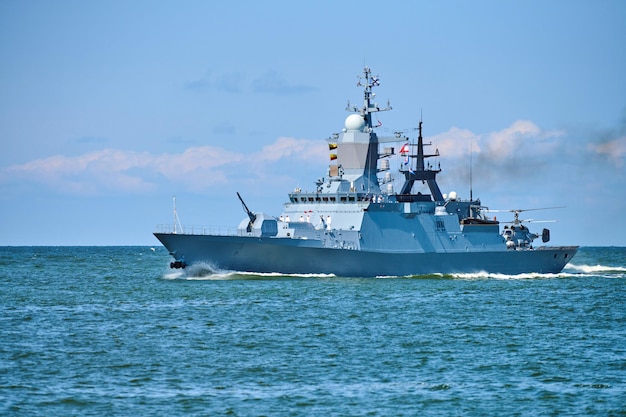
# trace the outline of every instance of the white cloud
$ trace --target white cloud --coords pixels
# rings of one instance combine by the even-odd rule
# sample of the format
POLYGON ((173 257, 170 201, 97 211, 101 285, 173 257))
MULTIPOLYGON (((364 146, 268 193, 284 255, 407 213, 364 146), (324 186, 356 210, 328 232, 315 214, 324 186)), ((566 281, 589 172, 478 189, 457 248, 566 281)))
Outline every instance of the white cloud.
POLYGON ((598 155, 607 157, 615 166, 619 168, 623 167, 626 157, 626 135, 618 138, 604 143, 598 144, 590 144, 589 148, 598 155))
MULTIPOLYGON (((218 186, 242 184, 253 185, 258 183, 273 184, 278 187, 288 184, 307 184, 322 174, 329 157, 326 141, 281 137, 259 150, 240 149, 233 151, 213 146, 191 147, 180 153, 163 153, 159 154, 111 149, 105 149, 76 156, 58 155, 0 169, 0 182, 8 183, 25 182, 43 185, 47 188, 73 194, 146 193, 171 184, 178 188, 200 193, 218 186)), ((520 120, 501 130, 482 134, 456 128, 425 139, 434 145, 426 151, 430 154, 439 148, 441 158, 431 163, 442 163, 445 174, 442 178, 445 183, 468 177, 470 148, 473 153, 474 177, 502 185, 518 181, 520 175, 537 177, 555 165, 564 164, 560 155, 569 145, 567 136, 563 132, 543 130, 532 122, 520 120)), ((594 146, 590 149, 599 155, 611 158, 617 167, 623 164, 626 153, 626 136, 594 146)), ((584 148, 573 148, 573 152, 581 153, 584 148)))
POLYGON ((298 159, 319 159, 327 157, 327 145, 324 141, 316 140, 298 139, 287 137, 280 137, 272 144, 264 146, 261 151, 254 156, 254 159, 264 161, 272 162, 287 157, 295 157, 298 159))
POLYGON ((112 189, 126 191, 138 191, 149 188, 149 184, 138 177, 127 174, 128 169, 146 166, 149 162, 147 153, 126 152, 112 149, 106 149, 74 157, 58 155, 43 159, 36 160, 20 165, 14 165, 3 169, 1 177, 5 182, 9 178, 43 183, 52 188, 57 188, 72 193, 93 193, 100 189, 112 189))
POLYGON ((180 153, 152 154, 148 152, 141 152, 107 149, 92 152, 77 156, 69 156, 57 155, 7 167, 0 171, 0 181, 5 182, 25 181, 42 184, 49 188, 75 194, 95 194, 113 191, 125 193, 132 192, 148 192, 154 189, 164 181, 169 181, 193 191, 200 191, 233 181, 233 177, 254 178, 262 174, 263 166, 271 165, 284 158, 291 157, 301 160, 321 160, 325 143, 318 141, 281 137, 272 144, 266 146, 259 152, 247 153, 243 150, 235 152, 212 146, 191 147, 180 153))
POLYGON ((468 130, 452 127, 449 131, 424 139, 426 143, 432 140, 433 146, 436 146, 440 153, 445 158, 460 158, 469 155, 472 146, 475 153, 477 150, 479 135, 478 135, 468 130))
POLYGON ((149 157, 150 161, 150 166, 154 171, 162 174, 166 177, 172 179, 183 179, 189 175, 196 174, 209 173, 210 171, 232 163, 236 163, 242 160, 244 155, 240 153, 227 151, 221 148, 209 146, 201 146, 189 148, 180 154, 163 154, 149 157))
POLYGON ((438 148, 444 159, 468 158, 471 152, 476 157, 480 157, 493 163, 504 164, 522 157, 544 158, 557 152, 561 144, 561 138, 565 138, 565 133, 557 130, 549 131, 543 130, 530 121, 518 120, 508 127, 498 131, 480 134, 454 127, 447 131, 429 138, 438 148))
POLYGON ((474 184, 483 190, 520 190, 522 186, 552 175, 552 170, 563 169, 567 159, 561 155, 566 148, 571 153, 579 152, 579 149, 568 148, 568 137, 563 131, 543 129, 530 121, 518 120, 507 127, 492 132, 478 133, 454 127, 447 131, 426 139, 439 149, 441 157, 431 162, 437 165, 440 161, 443 172, 439 179, 441 188, 461 188, 469 185, 470 171, 474 184))
POLYGON ((510 158, 517 154, 521 154, 525 156, 538 155, 547 153, 551 153, 557 148, 558 142, 553 139, 563 136, 563 132, 559 131, 544 131, 530 121, 521 120, 513 123, 511 126, 500 131, 491 133, 482 137, 480 142, 484 144, 485 153, 494 158, 510 158))

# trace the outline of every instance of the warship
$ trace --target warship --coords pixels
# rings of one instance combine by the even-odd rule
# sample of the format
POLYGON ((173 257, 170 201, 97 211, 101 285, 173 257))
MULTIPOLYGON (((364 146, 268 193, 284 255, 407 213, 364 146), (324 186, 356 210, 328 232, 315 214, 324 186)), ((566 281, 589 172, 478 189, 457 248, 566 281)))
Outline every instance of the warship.
POLYGON ((170 268, 184 268, 197 264, 214 271, 291 274, 324 274, 349 277, 409 276, 435 274, 481 273, 515 275, 525 273, 559 273, 577 252, 578 246, 536 246, 532 243, 539 238, 545 243, 551 238, 548 228, 539 233, 532 233, 519 216, 523 210, 512 210, 515 220, 507 223, 496 220, 478 198, 460 199, 455 191, 443 195, 435 178, 441 171, 440 162, 436 167, 427 159, 439 156, 439 150, 428 154, 422 135, 422 120, 417 127, 417 141, 399 132, 387 137, 376 135, 375 113, 391 110, 391 106, 380 107, 375 101, 373 89, 380 84, 379 78, 366 66, 357 85, 363 89, 363 106, 348 105, 344 128, 327 139, 330 165, 324 176, 315 182, 311 192, 295 187, 278 217, 250 210, 238 192, 237 196, 247 215, 231 234, 209 233, 200 228, 188 229, 181 226, 174 207, 175 220, 173 225, 153 233, 173 258, 170 268), (390 161, 393 157, 399 167, 392 176, 390 161))

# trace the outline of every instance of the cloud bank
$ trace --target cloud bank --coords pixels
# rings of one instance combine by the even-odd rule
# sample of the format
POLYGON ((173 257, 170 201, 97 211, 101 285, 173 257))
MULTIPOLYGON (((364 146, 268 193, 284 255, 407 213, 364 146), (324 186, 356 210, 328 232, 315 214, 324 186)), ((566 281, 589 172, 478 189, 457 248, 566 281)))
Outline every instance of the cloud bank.
MULTIPOLYGON (((216 187, 244 184, 267 185, 267 181, 273 181, 277 184, 311 182, 324 174, 328 161, 328 152, 325 141, 282 137, 258 150, 231 151, 215 146, 190 147, 180 153, 163 153, 159 154, 113 149, 104 149, 77 156, 58 155, 0 169, 0 182, 7 184, 26 182, 42 186, 51 191, 82 195, 150 193, 165 185, 193 192, 205 192, 216 187), (299 178, 307 174, 312 178, 299 178)), ((551 166, 585 160, 585 153, 593 153, 603 166, 611 166, 618 171, 623 167, 626 154, 626 135, 597 143, 575 146, 565 131, 545 131, 530 121, 520 120, 501 130, 480 134, 454 127, 445 132, 425 139, 438 148, 445 173, 445 182, 458 177, 466 178, 469 170, 469 159, 472 154, 474 174, 483 179, 500 183, 519 182, 521 174, 526 179, 544 175, 551 166)))
POLYGON ((446 132, 427 138, 438 148, 449 173, 454 176, 469 177, 470 163, 475 174, 481 176, 487 180, 513 180, 521 175, 531 176, 541 173, 547 164, 558 164, 567 146, 567 132, 556 130, 544 130, 532 122, 525 120, 518 120, 507 127, 498 131, 480 134, 454 127, 446 132))
POLYGON ((165 182, 174 183, 179 187, 194 192, 202 192, 213 187, 225 185, 245 178, 247 182, 266 177, 272 165, 282 159, 293 158, 300 162, 307 162, 324 160, 324 142, 282 137, 257 152, 235 152, 213 146, 190 147, 181 153, 170 153, 154 154, 147 152, 126 151, 115 149, 104 149, 77 156, 69 156, 57 155, 28 162, 24 164, 10 166, 0 170, 0 183, 10 183, 24 181, 45 186, 46 188, 64 193, 88 195, 113 193, 146 193, 155 190, 165 182))

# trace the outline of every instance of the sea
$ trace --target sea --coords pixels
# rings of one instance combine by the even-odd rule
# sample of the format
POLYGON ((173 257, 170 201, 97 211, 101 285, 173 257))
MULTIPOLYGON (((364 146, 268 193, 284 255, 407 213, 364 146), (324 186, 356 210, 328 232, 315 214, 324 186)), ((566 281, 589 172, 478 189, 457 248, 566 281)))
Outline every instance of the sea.
POLYGON ((370 278, 350 278, 322 275, 241 274, 200 269, 170 270, 168 253, 163 247, 136 246, 128 247, 0 247, 0 416, 539 416, 626 416, 626 247, 583 247, 561 274, 509 276, 482 274, 370 278))

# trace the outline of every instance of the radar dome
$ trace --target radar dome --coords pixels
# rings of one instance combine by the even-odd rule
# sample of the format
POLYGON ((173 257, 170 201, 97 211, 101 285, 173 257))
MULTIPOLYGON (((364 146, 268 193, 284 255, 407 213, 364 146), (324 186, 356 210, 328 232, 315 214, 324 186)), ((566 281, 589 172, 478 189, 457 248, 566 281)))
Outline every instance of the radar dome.
POLYGON ((351 114, 346 118, 345 123, 345 128, 348 130, 357 130, 361 131, 365 125, 365 121, 364 121, 363 117, 358 114, 351 114))

